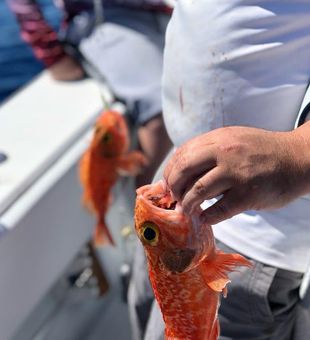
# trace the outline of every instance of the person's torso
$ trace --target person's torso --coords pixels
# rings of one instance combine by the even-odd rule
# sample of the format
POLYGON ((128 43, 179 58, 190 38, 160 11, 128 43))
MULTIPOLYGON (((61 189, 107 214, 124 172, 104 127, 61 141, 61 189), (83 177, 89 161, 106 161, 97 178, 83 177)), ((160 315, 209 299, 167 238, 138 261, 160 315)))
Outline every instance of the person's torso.
POLYGON ((195 135, 223 126, 236 125, 254 126, 272 130, 292 130, 310 75, 310 0, 279 0, 275 1, 265 0, 179 0, 177 4, 167 32, 164 71, 164 105, 165 117, 170 134, 175 144, 179 145, 195 135), (190 124, 191 132, 186 128, 190 124))
MULTIPOLYGON (((219 127, 234 125, 251 126, 270 130, 287 131, 292 130, 310 77, 310 0, 279 0, 275 1, 263 0, 178 0, 167 32, 163 84, 163 108, 165 120, 170 137, 177 146, 195 136, 219 127)), ((261 261, 287 269, 304 271, 310 251, 310 199, 301 198, 279 211, 269 212, 251 212, 239 215, 233 219, 224 222, 214 228, 215 235, 230 246, 261 261)))

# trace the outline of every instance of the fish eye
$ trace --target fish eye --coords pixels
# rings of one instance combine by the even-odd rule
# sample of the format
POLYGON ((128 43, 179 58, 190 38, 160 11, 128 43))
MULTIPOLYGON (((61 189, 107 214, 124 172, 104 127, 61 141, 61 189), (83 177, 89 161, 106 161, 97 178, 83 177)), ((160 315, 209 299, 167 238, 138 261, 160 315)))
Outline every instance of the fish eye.
POLYGON ((104 134, 102 138, 102 142, 105 144, 107 144, 112 140, 112 136, 111 133, 108 132, 104 134))
POLYGON ((153 246, 157 245, 159 238, 159 230, 157 226, 152 222, 144 222, 142 226, 142 230, 141 234, 144 241, 145 242, 153 246))

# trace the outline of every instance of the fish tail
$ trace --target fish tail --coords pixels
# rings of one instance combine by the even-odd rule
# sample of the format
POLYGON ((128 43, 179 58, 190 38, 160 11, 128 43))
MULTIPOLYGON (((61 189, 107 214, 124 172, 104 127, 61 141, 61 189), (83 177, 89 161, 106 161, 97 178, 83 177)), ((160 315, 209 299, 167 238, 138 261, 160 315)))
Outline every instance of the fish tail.
POLYGON ((100 246, 109 245, 115 246, 115 243, 109 230, 103 218, 102 218, 100 219, 99 219, 98 223, 95 229, 94 236, 94 242, 96 246, 100 246))

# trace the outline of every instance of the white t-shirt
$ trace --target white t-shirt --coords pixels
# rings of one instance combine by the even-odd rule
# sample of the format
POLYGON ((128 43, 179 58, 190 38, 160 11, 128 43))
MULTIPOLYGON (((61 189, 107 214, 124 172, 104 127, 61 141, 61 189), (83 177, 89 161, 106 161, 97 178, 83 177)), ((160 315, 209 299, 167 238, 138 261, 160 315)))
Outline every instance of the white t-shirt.
MULTIPOLYGON (((251 126, 272 130, 285 131, 292 130, 310 78, 310 0, 178 0, 167 32, 164 64, 163 93, 164 117, 170 137, 177 146, 195 136, 219 127, 233 125, 251 126)), ((310 198, 302 197, 280 210, 270 212, 246 212, 217 225, 213 229, 217 238, 244 254, 262 262, 282 268, 299 272, 304 272, 310 259, 310 198)))

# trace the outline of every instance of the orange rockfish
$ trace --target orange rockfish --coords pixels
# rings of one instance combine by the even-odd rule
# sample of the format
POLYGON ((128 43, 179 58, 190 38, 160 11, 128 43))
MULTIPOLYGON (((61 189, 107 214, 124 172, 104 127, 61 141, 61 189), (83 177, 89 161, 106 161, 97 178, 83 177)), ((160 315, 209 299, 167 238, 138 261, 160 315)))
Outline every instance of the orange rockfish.
POLYGON ((149 274, 155 297, 159 304, 165 323, 165 339, 170 340, 217 340, 219 335, 219 324, 217 316, 221 292, 226 296, 226 285, 230 282, 227 274, 238 266, 250 266, 250 262, 238 254, 226 254, 216 249, 212 228, 208 225, 198 223, 198 218, 190 218, 184 215, 173 200, 169 191, 161 181, 156 184, 143 186, 137 190, 137 195, 135 213, 135 221, 136 231, 144 247, 148 262, 149 274))
POLYGON ((129 152, 129 134, 127 125, 124 117, 119 113, 115 111, 104 111, 98 118, 96 122, 93 137, 89 147, 84 154, 80 162, 80 179, 84 190, 83 197, 83 203, 97 218, 97 224, 94 237, 96 245, 102 245, 105 243, 114 244, 113 240, 105 222, 105 217, 111 198, 111 190, 118 178, 119 174, 137 175, 145 164, 146 160, 142 153, 135 151, 129 152))

